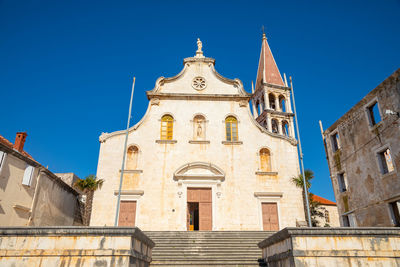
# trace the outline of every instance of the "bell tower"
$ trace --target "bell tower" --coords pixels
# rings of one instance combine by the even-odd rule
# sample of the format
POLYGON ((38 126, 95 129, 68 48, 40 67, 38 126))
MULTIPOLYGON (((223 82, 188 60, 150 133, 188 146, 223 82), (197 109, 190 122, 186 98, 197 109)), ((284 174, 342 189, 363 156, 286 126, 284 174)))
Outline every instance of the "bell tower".
POLYGON ((288 86, 285 74, 283 80, 273 56, 264 32, 262 40, 262 44, 258 68, 255 86, 252 82, 252 99, 251 97, 254 118, 268 131, 274 134, 285 136, 289 138, 295 138, 293 121, 294 115, 292 111, 290 98, 291 90, 288 86))

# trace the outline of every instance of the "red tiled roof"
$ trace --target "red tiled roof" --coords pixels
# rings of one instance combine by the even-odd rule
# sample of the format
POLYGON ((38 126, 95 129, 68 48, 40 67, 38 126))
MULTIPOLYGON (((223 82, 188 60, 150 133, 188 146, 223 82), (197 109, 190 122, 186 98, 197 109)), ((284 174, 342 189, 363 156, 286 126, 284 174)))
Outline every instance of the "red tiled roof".
POLYGON ((257 74, 256 83, 256 91, 263 80, 264 83, 277 84, 275 85, 285 86, 278 68, 266 38, 264 34, 263 36, 262 45, 257 74))
MULTIPOLYGON (((2 136, 0 134, 0 143, 4 144, 4 145, 9 147, 9 148, 13 149, 13 143, 12 143, 8 140, 2 136)), ((26 152, 27 151, 22 151, 21 154, 33 160, 34 160, 31 155, 26 152)))
POLYGON ((312 196, 313 200, 314 201, 318 202, 323 205, 335 205, 336 207, 336 203, 322 197, 315 195, 312 196))

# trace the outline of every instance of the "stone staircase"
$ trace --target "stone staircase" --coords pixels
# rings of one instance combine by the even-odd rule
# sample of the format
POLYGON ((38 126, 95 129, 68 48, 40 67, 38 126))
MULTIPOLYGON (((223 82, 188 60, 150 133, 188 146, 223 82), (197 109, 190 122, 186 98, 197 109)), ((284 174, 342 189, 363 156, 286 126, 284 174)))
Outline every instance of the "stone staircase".
POLYGON ((154 241, 156 245, 153 250, 151 266, 245 266, 258 266, 258 259, 261 258, 261 249, 258 248, 257 243, 263 240, 274 233, 266 231, 167 231, 145 231, 144 233, 154 241))

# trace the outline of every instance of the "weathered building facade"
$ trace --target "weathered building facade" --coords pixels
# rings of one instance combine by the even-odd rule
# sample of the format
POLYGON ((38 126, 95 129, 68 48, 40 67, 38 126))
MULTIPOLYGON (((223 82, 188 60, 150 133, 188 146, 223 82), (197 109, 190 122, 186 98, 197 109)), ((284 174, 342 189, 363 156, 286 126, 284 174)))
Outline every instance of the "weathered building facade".
POLYGON ((26 133, 17 133, 15 144, 0 136, 0 226, 70 226, 81 223, 75 216, 79 211, 78 200, 79 193, 65 183, 57 176, 37 162, 27 153, 23 149, 26 137, 26 133))
POLYGON ((400 104, 400 68, 373 90, 323 133, 328 162, 342 226, 400 226, 400 217, 399 213, 400 205, 400 122, 399 118, 400 104))
MULTIPOLYGON (((290 88, 283 81, 264 36, 255 94, 247 94, 240 79, 228 79, 215 72, 215 59, 204 57, 200 40, 196 56, 184 59, 184 69, 175 77, 158 79, 153 90, 146 92, 150 101, 146 114, 138 123, 129 129, 127 156, 123 179, 118 225, 137 226, 144 230, 278 230, 305 220, 301 192, 291 181, 291 177, 299 174, 296 140, 293 133, 293 116, 289 102, 290 88), (264 95, 273 94, 285 104, 285 108, 262 104, 262 109, 254 110, 264 95), (252 98, 254 114, 250 110, 249 102, 252 98), (278 128, 271 125, 274 118, 278 128)), ((125 130, 111 133, 103 133, 100 137, 100 148, 97 177, 105 180, 103 188, 94 194, 91 226, 114 225, 125 135, 125 130)))

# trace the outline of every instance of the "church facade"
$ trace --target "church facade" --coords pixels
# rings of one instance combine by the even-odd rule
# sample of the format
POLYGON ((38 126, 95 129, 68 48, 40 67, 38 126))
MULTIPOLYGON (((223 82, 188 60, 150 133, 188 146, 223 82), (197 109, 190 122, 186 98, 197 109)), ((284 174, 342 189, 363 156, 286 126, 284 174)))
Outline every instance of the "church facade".
MULTIPOLYGON (((305 221, 301 190, 291 182, 291 177, 299 175, 298 153, 293 128, 293 115, 290 102, 290 89, 280 74, 264 35, 255 88, 252 94, 246 92, 240 79, 227 79, 216 72, 214 65, 216 60, 204 56, 200 39, 195 56, 184 59, 184 69, 173 78, 160 77, 156 82, 154 89, 147 92, 149 103, 146 113, 138 123, 129 129, 128 144, 122 187, 118 225, 123 226, 137 226, 143 230, 222 230, 278 230, 285 227, 296 226, 296 222, 305 221)), ((94 193, 91 226, 114 226, 125 137, 125 130, 111 133, 103 133, 100 137, 100 149, 97 176, 105 181, 102 189, 94 193)))

